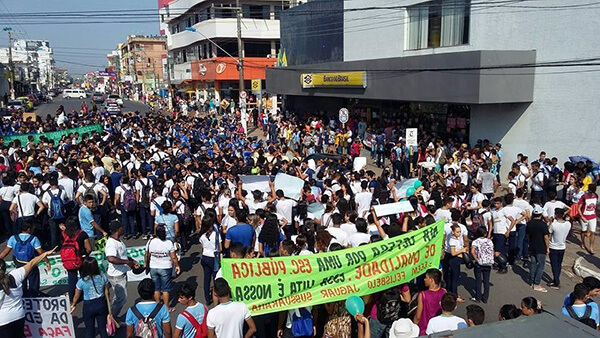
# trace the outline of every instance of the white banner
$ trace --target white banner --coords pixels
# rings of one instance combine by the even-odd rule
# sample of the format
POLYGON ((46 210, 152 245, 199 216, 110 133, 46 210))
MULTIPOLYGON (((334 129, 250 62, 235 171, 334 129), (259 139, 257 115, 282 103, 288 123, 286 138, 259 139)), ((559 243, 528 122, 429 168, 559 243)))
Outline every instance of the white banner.
POLYGON ((374 209, 377 216, 380 217, 400 213, 412 212, 414 209, 409 201, 402 201, 398 202, 372 206, 374 209))
POLYGON ((239 175, 240 179, 242 182, 242 189, 243 189, 250 193, 255 190, 258 190, 264 193, 268 193, 271 191, 269 183, 269 176, 265 175, 239 175))
POLYGON ((25 337, 41 338, 44 337, 75 337, 73 318, 70 313, 70 302, 68 296, 64 295, 57 297, 33 298, 23 298, 23 307, 25 311, 25 318, 24 333, 25 337))
POLYGON ((358 172, 361 170, 366 168, 367 160, 367 158, 365 157, 356 157, 355 159, 354 157, 353 167, 353 171, 358 172))
POLYGON ((305 181, 297 177, 289 175, 282 173, 276 175, 274 183, 275 183, 275 189, 277 190, 281 189, 284 193, 284 196, 293 199, 298 200, 301 195, 301 189, 303 188, 305 181))

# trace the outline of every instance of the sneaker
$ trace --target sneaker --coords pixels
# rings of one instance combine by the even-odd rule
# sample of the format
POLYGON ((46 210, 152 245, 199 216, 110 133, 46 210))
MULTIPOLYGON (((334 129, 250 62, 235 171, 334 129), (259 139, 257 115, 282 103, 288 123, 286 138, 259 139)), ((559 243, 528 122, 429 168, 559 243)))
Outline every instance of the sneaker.
POLYGON ((543 292, 541 293, 546 293, 547 291, 548 290, 538 285, 535 285, 533 288, 534 291, 543 292))
POLYGON ((481 301, 479 300, 474 297, 473 297, 471 298, 470 299, 470 300, 476 303, 479 303, 481 301))
POLYGON ((136 239, 140 238, 141 234, 142 233, 138 233, 133 237, 136 239))
POLYGON ((547 286, 553 289, 560 290, 560 285, 553 283, 548 283, 547 286))
POLYGON ((506 269, 501 269, 497 271, 499 272, 497 273, 502 274, 507 274, 508 270, 506 269))

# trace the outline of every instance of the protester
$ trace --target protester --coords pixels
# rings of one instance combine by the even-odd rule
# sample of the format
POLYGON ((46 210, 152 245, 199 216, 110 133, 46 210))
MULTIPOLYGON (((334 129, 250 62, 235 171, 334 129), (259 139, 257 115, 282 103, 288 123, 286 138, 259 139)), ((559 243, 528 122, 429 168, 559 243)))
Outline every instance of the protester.
POLYGON ((484 323, 485 317, 485 312, 483 308, 482 309, 479 305, 473 304, 469 304, 471 305, 467 305, 466 309, 467 313, 466 318, 467 316, 467 320, 466 320, 468 327, 472 327, 476 326, 481 325, 484 323))
POLYGON ((581 220, 581 247, 593 255, 594 253, 594 246, 596 227, 597 221, 596 206, 598 202, 598 196, 596 193, 596 184, 592 183, 588 185, 586 193, 581 197, 579 211, 579 216, 581 220), (589 246, 586 245, 586 241, 589 237, 589 246))
POLYGON ((562 312, 563 314, 579 321, 591 318, 595 321, 596 327, 597 329, 600 324, 600 315, 598 306, 596 302, 587 302, 590 290, 584 283, 579 283, 575 285, 573 292, 570 295, 571 302, 562 307, 562 312))
POLYGON ((108 312, 107 301, 109 298, 109 287, 107 277, 101 273, 96 259, 88 256, 84 258, 80 271, 81 277, 77 283, 76 290, 71 307, 70 312, 73 313, 82 294, 84 302, 83 307, 83 315, 85 326, 85 338, 92 338, 96 336, 96 328, 95 323, 98 324, 99 333, 101 337, 108 337, 106 330, 108 312))
POLYGON ((220 337, 243 338, 251 338, 256 331, 256 327, 254 322, 246 305, 240 302, 235 302, 231 301, 231 290, 226 280, 220 278, 215 280, 215 284, 213 290, 213 300, 217 305, 209 311, 207 319, 207 324, 209 331, 208 338, 220 337), (243 334, 244 323, 248 324, 248 330, 243 334))
POLYGON ((160 303, 161 299, 168 308, 169 312, 176 310, 170 306, 170 293, 172 289, 172 282, 173 274, 180 275, 180 269, 179 262, 175 253, 175 247, 172 241, 167 238, 165 226, 159 225, 156 229, 156 237, 152 239, 147 243, 145 257, 146 266, 149 270, 152 279, 155 284, 155 293, 154 298, 156 303, 160 303))
POLYGON ((111 303, 111 312, 115 318, 118 317, 127 300, 127 273, 132 268, 139 268, 139 264, 127 256, 126 246, 120 239, 123 235, 123 226, 117 221, 110 222, 110 236, 106 242, 105 251, 108 263, 108 268, 107 273, 111 288, 111 293, 113 296, 111 303))
POLYGON ((179 314, 177 318, 176 325, 173 335, 173 338, 185 338, 204 337, 208 333, 207 320, 208 309, 201 303, 195 300, 195 293, 196 289, 188 283, 184 283, 178 290, 178 302, 187 308, 179 314))
POLYGON ((522 299, 521 304, 521 311, 522 315, 526 316, 530 316, 541 313, 543 311, 542 307, 542 303, 535 298, 533 297, 526 297, 522 299))
POLYGON ((558 208, 554 210, 553 221, 548 230, 550 235, 549 242, 549 255, 550 263, 552 268, 553 278, 552 282, 547 285, 554 289, 560 289, 560 276, 562 268, 562 264, 566 248, 566 241, 571 228, 571 223, 564 219, 566 209, 558 208))
POLYGON ((490 277, 491 270, 494 262, 494 248, 493 243, 490 239, 486 237, 488 231, 481 225, 475 232, 476 239, 472 242, 471 253, 473 259, 475 279, 476 279, 476 296, 470 299, 473 301, 487 303, 489 297, 490 277), (483 284, 483 294, 482 291, 482 282, 483 284))
POLYGON ((151 278, 146 278, 139 282, 137 289, 141 300, 127 311, 126 317, 127 333, 127 337, 139 336, 143 333, 156 331, 158 338, 171 338, 171 330, 170 315, 167 306, 154 301, 155 295, 155 285, 151 278))
POLYGON ((90 254, 92 250, 88 235, 80 229, 78 220, 74 217, 70 217, 66 219, 65 225, 61 225, 63 241, 61 249, 61 259, 68 276, 69 296, 72 301, 75 292, 76 286, 78 279, 79 268, 81 268, 83 262, 83 258, 90 254))
POLYGON ((514 304, 505 304, 500 308, 499 315, 499 321, 514 319, 519 317, 522 313, 521 314, 521 309, 516 307, 514 304))
POLYGON ((414 323, 418 325, 420 329, 420 335, 426 334, 426 330, 430 319, 440 314, 441 314, 441 300, 443 295, 447 292, 441 285, 442 273, 437 269, 430 269, 426 271, 424 282, 427 290, 420 292, 418 298, 418 304, 414 319, 413 318, 414 323))
POLYGON ((461 318, 452 314, 456 310, 458 297, 455 293, 448 292, 441 298, 441 307, 442 311, 441 315, 435 317, 430 319, 427 326, 426 333, 427 335, 445 331, 452 331, 467 328, 467 323, 461 318))
POLYGON ((543 210, 540 206, 536 206, 533 211, 533 219, 527 223, 527 233, 529 241, 529 251, 531 260, 530 267, 530 286, 536 291, 543 292, 547 292, 547 290, 540 286, 545 264, 546 257, 549 252, 549 233, 547 224, 543 220, 543 210))

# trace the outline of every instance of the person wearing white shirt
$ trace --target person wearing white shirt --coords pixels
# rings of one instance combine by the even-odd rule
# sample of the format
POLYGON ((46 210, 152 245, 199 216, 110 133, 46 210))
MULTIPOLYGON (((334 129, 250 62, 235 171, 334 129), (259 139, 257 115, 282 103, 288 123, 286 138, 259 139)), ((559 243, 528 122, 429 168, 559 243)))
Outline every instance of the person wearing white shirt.
POLYGON ((509 234, 507 243, 508 247, 508 256, 507 258, 510 265, 514 264, 518 253, 517 246, 517 231, 516 224, 519 224, 525 222, 527 218, 527 215, 523 213, 522 209, 513 205, 514 195, 510 194, 506 194, 504 199, 506 206, 502 209, 507 218, 510 223, 509 228, 510 233, 509 234))
POLYGON ((256 326, 247 307, 244 303, 231 301, 231 290, 227 281, 222 278, 217 278, 214 283, 212 295, 217 305, 209 311, 206 322, 209 332, 209 337, 246 338, 252 337, 256 331, 256 326), (248 329, 245 335, 243 331, 244 323, 248 324, 248 329))
POLYGON ((31 184, 27 182, 20 184, 20 193, 14 198, 10 208, 11 212, 18 212, 18 217, 16 221, 16 229, 20 229, 23 221, 28 220, 32 220, 43 213, 45 208, 43 203, 39 199, 37 196, 28 192, 31 188, 31 184), (37 204, 38 210, 36 213, 35 208, 37 204))
POLYGON ((524 194, 524 190, 520 188, 516 190, 515 198, 513 202, 513 206, 520 208, 525 218, 524 220, 516 225, 517 233, 517 247, 516 260, 523 260, 528 259, 528 245, 526 242, 526 222, 530 220, 533 212, 533 208, 530 203, 529 203, 523 199, 524 194))
POLYGON ((453 315, 453 311, 455 311, 457 304, 457 295, 449 292, 443 295, 440 303, 441 305, 442 313, 438 316, 431 318, 428 323, 426 330, 427 335, 445 331, 453 331, 466 328, 468 327, 464 319, 453 315))
POLYGON ((12 185, 13 180, 8 177, 2 178, 3 186, 0 190, 1 203, 0 206, 0 214, 2 218, 2 222, 4 226, 4 230, 7 235, 15 233, 19 233, 14 229, 14 224, 10 216, 10 207, 15 196, 14 189, 12 185))
POLYGON ((64 223, 65 219, 64 217, 59 218, 60 215, 53 215, 53 209, 52 202, 53 198, 57 199, 63 207, 62 210, 62 215, 65 216, 64 211, 65 213, 64 206, 66 203, 66 193, 58 184, 58 180, 54 178, 50 180, 50 187, 42 196, 41 201, 48 210, 51 243, 51 247, 54 247, 58 245, 59 225, 64 223))
POLYGON ((371 236, 368 232, 368 226, 367 221, 363 218, 358 218, 356 221, 356 233, 351 234, 347 237, 347 241, 350 247, 357 247, 361 245, 370 243, 371 236))
MULTIPOLYGON (((514 226, 505 213, 503 209, 503 202, 501 198, 494 198, 494 205, 495 209, 492 212, 492 220, 491 218, 492 226, 491 228, 492 232, 492 239, 494 243, 495 252, 499 255, 501 255, 506 258, 508 253, 507 240, 510 234, 511 225, 514 226)), ((507 271, 505 263, 499 266, 499 273, 506 273, 507 271)))
POLYGON ((368 181, 361 181, 361 192, 355 195, 355 201, 357 206, 358 216, 364 219, 368 215, 370 208, 372 200, 372 193, 368 191, 368 181))
POLYGON ((117 318, 123 306, 127 301, 127 272, 132 268, 139 268, 139 264, 127 256, 126 247, 124 243, 120 240, 123 234, 123 227, 119 221, 112 221, 109 226, 110 235, 107 240, 105 248, 105 253, 108 263, 107 275, 110 283, 111 289, 110 293, 114 296, 111 302, 111 313, 117 318))
POLYGON ((441 208, 435 211, 434 218, 437 222, 443 219, 446 223, 451 221, 452 219, 450 209, 454 201, 455 200, 451 197, 447 197, 443 200, 443 204, 441 208))
POLYGON ((345 247, 348 245, 347 241, 348 233, 340 228, 342 220, 342 216, 338 213, 335 213, 331 216, 333 225, 325 229, 328 232, 333 236, 338 243, 345 247))
POLYGON ((136 235, 135 222, 135 210, 131 211, 126 211, 123 205, 125 194, 129 193, 133 194, 132 198, 136 199, 136 193, 134 185, 130 183, 129 178, 125 175, 121 177, 121 183, 115 190, 115 196, 114 200, 116 205, 119 206, 121 213, 121 217, 122 223, 124 227, 124 237, 126 240, 136 235))
POLYGON ((556 209, 558 208, 563 209, 567 209, 567 213, 571 209, 565 204, 561 201, 557 200, 557 196, 556 192, 552 191, 551 191, 549 192, 548 193, 548 202, 545 203, 543 207, 547 222, 551 224, 554 219, 555 208, 556 209))
POLYGON ((550 235, 549 244, 549 254, 550 264, 552 268, 553 276, 553 281, 547 285, 555 289, 560 289, 560 276, 564 255, 566 248, 566 240, 571 228, 571 223, 563 218, 567 211, 561 207, 554 210, 554 221, 550 224, 549 231, 550 235))
POLYGON ((277 190, 277 192, 273 192, 276 198, 275 203, 277 213, 281 214, 288 222, 289 225, 293 221, 292 216, 292 208, 296 206, 297 202, 293 200, 285 198, 282 190, 277 190))
POLYGON ((145 233, 145 239, 150 239, 152 231, 153 225, 152 215, 150 210, 151 206, 151 202, 153 197, 153 184, 152 180, 147 177, 147 171, 143 168, 139 170, 139 179, 136 181, 135 186, 137 197, 139 204, 140 215, 141 225, 141 230, 144 235, 145 233))

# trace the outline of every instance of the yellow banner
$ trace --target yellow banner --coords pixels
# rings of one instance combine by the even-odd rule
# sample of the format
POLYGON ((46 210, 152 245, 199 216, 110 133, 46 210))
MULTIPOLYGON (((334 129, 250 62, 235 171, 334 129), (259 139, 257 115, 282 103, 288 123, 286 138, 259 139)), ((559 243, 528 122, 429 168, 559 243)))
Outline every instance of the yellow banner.
POLYGON ((334 73, 313 73, 301 74, 301 82, 303 88, 332 87, 353 87, 366 88, 367 84, 366 76, 366 72, 336 72, 334 73))

